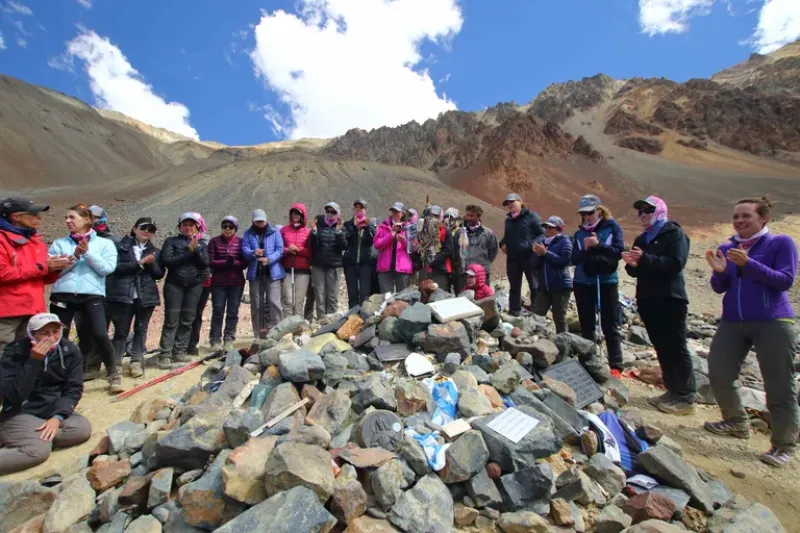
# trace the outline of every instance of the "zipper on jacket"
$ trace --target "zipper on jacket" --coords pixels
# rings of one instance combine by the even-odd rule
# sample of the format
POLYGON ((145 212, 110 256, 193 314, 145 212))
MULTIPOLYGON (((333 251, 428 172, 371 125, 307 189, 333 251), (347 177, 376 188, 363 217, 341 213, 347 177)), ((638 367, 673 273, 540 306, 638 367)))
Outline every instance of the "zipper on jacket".
POLYGON ((545 282, 545 288, 548 292, 550 290, 549 287, 549 285, 547 273, 547 264, 545 260, 545 265, 544 263, 543 267, 545 282))
POLYGON ((744 320, 743 315, 741 304, 741 287, 742 283, 741 279, 739 279, 737 285, 737 305, 740 318, 741 322, 742 321, 744 320))
POLYGON ((770 304, 769 294, 766 287, 762 288, 763 293, 763 297, 764 303, 765 308, 769 308, 770 304))
POLYGON ((360 265, 361 249, 361 243, 363 236, 364 228, 360 228, 358 232, 357 247, 357 265, 360 265))

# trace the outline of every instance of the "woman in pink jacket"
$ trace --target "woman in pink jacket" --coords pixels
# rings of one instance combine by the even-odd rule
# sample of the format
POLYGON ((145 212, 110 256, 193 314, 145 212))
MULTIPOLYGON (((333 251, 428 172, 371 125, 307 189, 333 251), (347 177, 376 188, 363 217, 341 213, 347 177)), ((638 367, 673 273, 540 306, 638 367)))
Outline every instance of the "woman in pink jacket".
POLYGON ((397 201, 390 209, 391 215, 379 226, 374 239, 374 245, 378 252, 377 268, 379 285, 381 293, 392 293, 404 290, 408 285, 409 278, 413 270, 405 228, 404 217, 405 206, 397 201))

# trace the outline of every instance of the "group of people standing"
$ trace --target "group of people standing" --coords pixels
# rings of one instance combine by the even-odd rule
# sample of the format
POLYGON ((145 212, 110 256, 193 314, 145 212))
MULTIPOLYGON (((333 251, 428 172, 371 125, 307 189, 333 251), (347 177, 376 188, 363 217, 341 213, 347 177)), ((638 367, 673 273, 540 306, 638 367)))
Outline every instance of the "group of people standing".
MULTIPOLYGON (((599 343, 604 337, 611 373, 618 378, 622 367, 618 263, 636 280, 636 305, 656 351, 667 391, 650 402, 662 412, 683 416, 694 412, 696 388, 687 339, 688 298, 683 274, 691 243, 679 224, 669 220, 666 202, 652 195, 632 204, 643 230, 627 248, 622 229, 596 195, 583 195, 578 204, 579 227, 567 236, 563 219, 554 215, 544 221, 513 193, 503 202, 508 212, 501 242, 482 222, 483 209, 469 204, 462 219, 457 209, 429 205, 421 215, 397 201, 381 223, 367 215, 367 201, 356 199, 346 221, 337 203, 327 203, 324 213, 310 220, 302 202, 291 205, 287 225, 271 226, 263 209, 253 210, 250 225, 239 238, 239 222, 233 215, 222 218, 219 235, 212 237, 200 213, 184 212, 177 221, 178 234, 165 239, 160 249, 152 242, 158 228, 152 218, 139 218, 124 238, 111 236, 103 208, 78 204, 68 208, 64 221, 69 233, 47 248, 39 232, 41 213, 50 209, 26 199, 10 198, 0 202, 0 319, 0 383, 3 398, 0 413, 0 474, 44 461, 52 445, 70 445, 89 437, 89 422, 73 413, 83 388, 83 355, 95 350, 105 366, 110 392, 121 392, 120 366, 123 354, 130 353, 132 376, 142 376, 147 330, 153 311, 161 302, 157 282, 163 278, 164 321, 159 348, 159 368, 188 361, 199 345, 203 311, 210 296, 213 305, 209 342, 213 350, 229 349, 235 339, 245 284, 249 283, 252 330, 259 337, 288 314, 321 317, 338 309, 339 273, 343 269, 351 309, 374 294, 396 292, 428 279, 447 291, 473 290, 477 299, 492 296, 491 267, 500 249, 506 255, 510 314, 522 313, 522 281, 528 280, 532 311, 540 316, 552 312, 557 332, 567 331, 566 312, 574 294, 582 336, 599 343), (77 321, 80 350, 67 340, 72 322, 77 321), (45 313, 44 288, 51 283, 50 313, 45 313), (109 322, 114 324, 113 340, 108 337, 109 322)), ((748 198, 736 203, 733 216, 734 236, 716 250, 706 251, 714 291, 724 294, 722 320, 710 348, 709 367, 711 383, 724 419, 704 426, 710 432, 744 438, 750 435, 749 422, 738 392, 737 376, 748 353, 753 346, 762 371, 772 423, 772 449, 759 458, 772 466, 785 466, 793 457, 798 433, 798 408, 793 366, 797 347, 795 315, 787 293, 797 275, 798 253, 792 238, 768 232, 772 204, 766 198, 748 198)))

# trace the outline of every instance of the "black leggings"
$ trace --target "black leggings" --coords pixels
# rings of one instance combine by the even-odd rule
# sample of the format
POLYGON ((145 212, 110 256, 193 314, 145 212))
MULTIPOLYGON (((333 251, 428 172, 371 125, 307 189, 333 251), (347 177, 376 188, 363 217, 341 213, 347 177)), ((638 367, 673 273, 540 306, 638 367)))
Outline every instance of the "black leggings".
MULTIPOLYGON (((621 336, 619 326, 619 302, 618 283, 601 283, 599 287, 601 328, 605 337, 610 369, 622 370, 622 359, 621 336)), ((596 329, 597 323, 598 285, 587 285, 575 283, 573 289, 576 301, 582 336, 588 340, 597 341, 596 329)))
POLYGON ((134 334, 130 350, 131 362, 137 362, 141 363, 146 352, 146 341, 148 328, 155 306, 142 307, 140 299, 136 299, 133 303, 111 302, 109 306, 109 311, 115 330, 113 342, 117 364, 120 364, 124 355, 132 321, 134 325, 134 334))
MULTIPOLYGON (((50 311, 58 316, 64 327, 65 338, 69 336, 73 318, 76 312, 81 312, 84 316, 84 325, 86 330, 91 337, 91 344, 99 354, 109 377, 117 377, 118 373, 113 347, 108 335, 108 325, 105 306, 103 297, 88 297, 80 302, 51 302, 50 311)), ((80 344, 86 345, 86 342, 80 344)))

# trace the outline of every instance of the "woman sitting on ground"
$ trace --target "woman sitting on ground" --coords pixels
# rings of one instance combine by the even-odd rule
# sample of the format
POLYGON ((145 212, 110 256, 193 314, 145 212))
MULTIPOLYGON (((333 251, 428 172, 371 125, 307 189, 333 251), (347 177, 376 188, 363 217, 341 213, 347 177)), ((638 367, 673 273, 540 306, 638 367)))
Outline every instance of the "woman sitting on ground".
POLYGON ((766 197, 741 199, 733 210, 734 235, 716 250, 706 250, 706 259, 712 269, 711 286, 716 293, 724 294, 722 319, 712 341, 709 357, 709 375, 714 395, 722 412, 723 421, 704 425, 705 429, 713 433, 747 439, 750 434, 749 418, 740 398, 738 379, 743 364, 751 348, 755 348, 756 355, 763 377, 772 424, 771 449, 760 456, 760 460, 774 467, 784 467, 793 459, 798 432, 798 410, 794 364, 797 348, 796 316, 788 295, 798 272, 798 249, 790 236, 771 234, 767 225, 771 216, 772 203, 766 197))
POLYGON ((63 328, 58 316, 50 313, 40 313, 31 318, 27 327, 27 337, 7 345, 0 363, 0 389, 2 393, 0 415, 0 476, 33 467, 46 461, 53 447, 70 447, 86 441, 91 437, 91 423, 74 411, 83 394, 83 363, 80 350, 63 335, 63 328))

